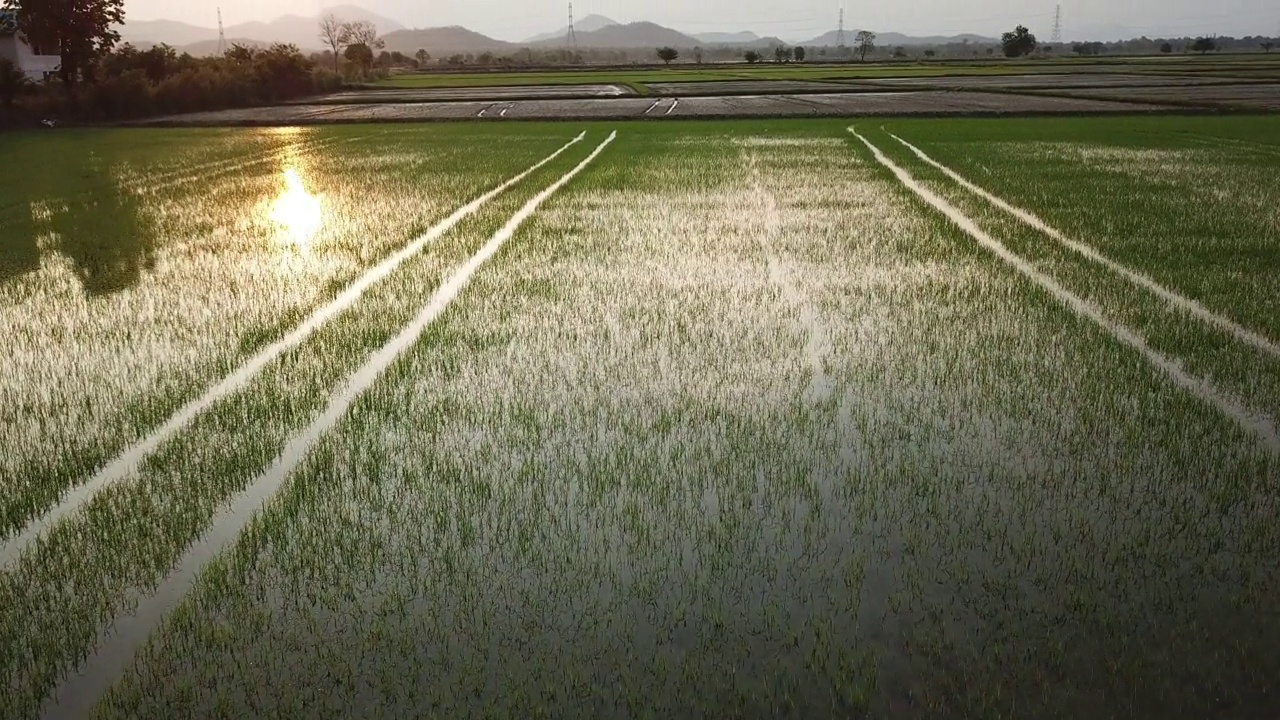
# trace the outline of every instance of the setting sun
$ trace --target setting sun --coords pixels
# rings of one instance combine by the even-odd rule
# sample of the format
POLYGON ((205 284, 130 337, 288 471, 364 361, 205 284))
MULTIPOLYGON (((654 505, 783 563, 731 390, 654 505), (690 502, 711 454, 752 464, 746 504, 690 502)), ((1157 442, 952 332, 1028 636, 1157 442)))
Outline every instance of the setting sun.
POLYGON ((320 200, 306 190, 299 174, 294 168, 287 168, 284 173, 286 189, 276 200, 272 208, 270 219, 281 227, 288 235, 295 246, 304 246, 310 242, 322 225, 322 217, 320 200))

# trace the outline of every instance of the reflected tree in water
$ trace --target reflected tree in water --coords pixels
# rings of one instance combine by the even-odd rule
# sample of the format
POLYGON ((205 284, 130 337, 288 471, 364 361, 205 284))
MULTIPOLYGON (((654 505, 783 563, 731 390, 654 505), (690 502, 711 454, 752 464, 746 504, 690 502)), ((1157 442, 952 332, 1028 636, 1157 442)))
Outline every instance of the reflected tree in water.
POLYGON ((43 248, 55 251, 69 259, 87 295, 94 297, 122 291, 140 282, 145 271, 155 268, 155 235, 136 190, 123 186, 118 174, 122 165, 103 152, 84 143, 59 143, 68 150, 50 158, 37 152, 25 153, 18 164, 25 166, 27 181, 18 190, 16 204, 5 212, 8 222, 0 227, 0 281, 38 270, 43 237, 50 238, 43 248))

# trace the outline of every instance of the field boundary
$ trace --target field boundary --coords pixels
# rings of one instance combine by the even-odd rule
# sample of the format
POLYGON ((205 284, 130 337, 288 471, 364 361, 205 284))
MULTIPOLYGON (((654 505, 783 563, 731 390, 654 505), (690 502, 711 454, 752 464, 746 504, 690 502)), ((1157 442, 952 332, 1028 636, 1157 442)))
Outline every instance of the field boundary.
POLYGON ((893 133, 887 133, 893 138, 910 150, 923 161, 942 172, 966 190, 984 199, 1034 229, 1045 234, 1074 252, 1105 267, 1112 272, 1158 296, 1172 306, 1189 313, 1203 322, 1228 333, 1240 341, 1280 359, 1280 345, 1227 317, 1211 310, 1195 300, 1166 287, 1147 275, 1111 259, 1092 246, 1070 238, 1032 212, 1008 202, 968 180, 955 171, 924 153, 921 149, 893 133))
POLYGON ((261 349, 195 399, 187 402, 160 426, 121 451, 119 455, 82 484, 67 489, 59 502, 0 546, 0 571, 7 571, 26 550, 50 528, 78 512, 103 490, 134 473, 146 458, 214 404, 244 387, 262 370, 286 351, 297 346, 329 320, 346 310, 374 284, 387 276, 403 263, 492 200, 558 157, 585 138, 584 131, 554 152, 527 169, 461 207, 421 235, 364 273, 337 296, 311 313, 304 321, 283 337, 261 349))
POLYGON ((595 160, 617 137, 616 130, 595 148, 591 154, 520 208, 487 243, 443 282, 417 316, 393 339, 370 356, 330 398, 328 406, 306 429, 289 440, 275 462, 213 520, 208 531, 191 548, 155 590, 140 600, 136 610, 111 625, 94 651, 81 663, 80 671, 68 676, 45 702, 42 718, 86 717, 97 702, 121 676, 158 625, 190 591, 204 568, 233 543, 252 519, 279 492, 288 476, 307 456, 318 441, 344 418, 350 408, 422 335, 464 289, 472 277, 542 205, 595 160))
POLYGON ((1280 454, 1280 433, 1271 419, 1255 412, 1222 393, 1209 382, 1186 372, 1177 361, 1153 348, 1135 331, 1123 324, 1108 319, 1101 309, 1070 291, 980 228, 975 221, 943 198, 932 192, 890 159, 877 147, 850 126, 847 130, 871 151, 877 162, 889 170, 901 184, 1000 259, 1040 287, 1079 316, 1091 321, 1118 341, 1139 353, 1148 363, 1168 376, 1175 384, 1215 407, 1246 431, 1254 435, 1271 453, 1280 454))

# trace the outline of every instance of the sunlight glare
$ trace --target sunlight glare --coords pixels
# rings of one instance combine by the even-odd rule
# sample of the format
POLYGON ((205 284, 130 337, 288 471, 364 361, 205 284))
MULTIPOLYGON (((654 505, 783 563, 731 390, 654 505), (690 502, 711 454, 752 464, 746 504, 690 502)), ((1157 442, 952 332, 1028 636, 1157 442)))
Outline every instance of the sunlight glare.
POLYGON ((297 248, 303 248, 309 244, 322 225, 321 205, 319 199, 307 191, 297 170, 293 168, 287 168, 284 173, 286 189, 275 201, 269 218, 283 229, 297 248))

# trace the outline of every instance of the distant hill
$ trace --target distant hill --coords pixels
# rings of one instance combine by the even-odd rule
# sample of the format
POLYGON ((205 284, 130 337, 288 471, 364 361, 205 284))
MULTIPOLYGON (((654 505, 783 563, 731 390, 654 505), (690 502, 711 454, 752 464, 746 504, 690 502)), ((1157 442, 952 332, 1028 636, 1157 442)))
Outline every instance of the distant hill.
MULTIPOLYGON (((910 36, 892 32, 877 33, 876 45, 881 47, 962 44, 966 42, 977 44, 986 44, 999 43, 999 40, 972 34, 964 34, 953 36, 910 36)), ((838 31, 831 31, 813 39, 797 45, 821 47, 823 46, 834 47, 838 45, 838 31)), ((845 30, 845 44, 853 47, 855 36, 859 30, 845 30)))
POLYGON ((412 56, 419 49, 424 49, 434 56, 439 57, 460 53, 477 52, 511 53, 521 47, 515 44, 494 39, 460 26, 406 30, 400 30, 383 35, 387 51, 398 51, 412 56))
MULTIPOLYGON (((697 39, 666 27, 648 22, 637 22, 624 25, 613 25, 590 32, 576 32, 577 46, 602 49, 620 49, 653 48, 668 46, 679 48, 692 48, 702 44, 697 39)), ((559 47, 565 45, 566 39, 562 37, 534 43, 541 46, 559 47)))
MULTIPOLYGON (((324 9, 316 16, 285 15, 269 22, 249 22, 225 26, 228 47, 234 41, 230 38, 253 42, 257 44, 292 43, 303 49, 317 50, 322 47, 318 29, 320 19, 323 15, 331 13, 343 20, 372 22, 382 34, 405 29, 403 25, 393 20, 354 6, 340 5, 324 9)), ((151 21, 130 21, 118 28, 122 40, 136 45, 165 43, 192 52, 187 46, 213 41, 215 53, 218 30, 167 20, 151 21)))
POLYGON ((738 32, 734 33, 726 32, 712 32, 691 35, 697 40, 706 44, 743 45, 751 44, 759 41, 763 39, 754 32, 738 32))
MULTIPOLYGON (((616 21, 601 15, 593 14, 587 16, 580 21, 575 21, 575 34, 590 33, 607 27, 619 25, 616 21)), ((569 28, 565 26, 559 30, 534 36, 525 40, 522 44, 535 44, 557 39, 567 38, 569 28)))
POLYGON ((166 20, 144 21, 131 21, 117 28, 121 36, 121 40, 139 46, 143 44, 150 45, 165 43, 175 47, 179 47, 211 39, 216 43, 218 34, 216 29, 196 26, 180 22, 166 20))

